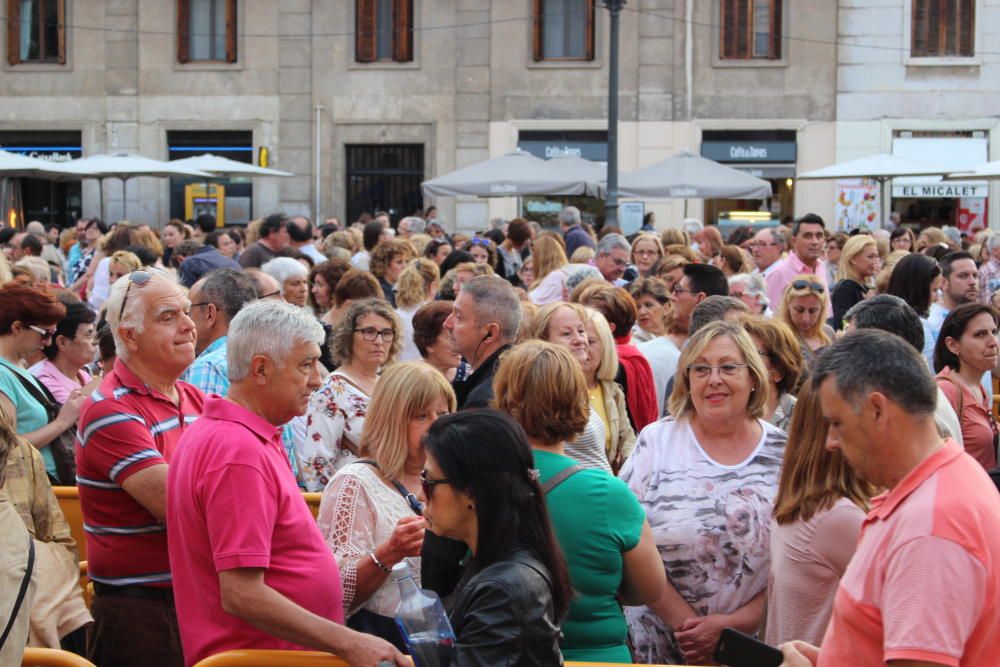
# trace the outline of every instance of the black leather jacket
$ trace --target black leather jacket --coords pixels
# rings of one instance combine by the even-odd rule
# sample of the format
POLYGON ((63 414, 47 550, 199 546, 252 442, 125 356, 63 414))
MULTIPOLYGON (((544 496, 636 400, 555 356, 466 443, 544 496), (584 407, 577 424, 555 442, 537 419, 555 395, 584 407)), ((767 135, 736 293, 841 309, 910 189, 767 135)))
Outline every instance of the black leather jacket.
POLYGON ((554 612, 549 573, 543 564, 525 549, 516 549, 504 558, 470 577, 467 584, 457 593, 450 619, 457 639, 455 667, 544 667, 561 665, 563 661, 559 646, 561 633, 554 612))

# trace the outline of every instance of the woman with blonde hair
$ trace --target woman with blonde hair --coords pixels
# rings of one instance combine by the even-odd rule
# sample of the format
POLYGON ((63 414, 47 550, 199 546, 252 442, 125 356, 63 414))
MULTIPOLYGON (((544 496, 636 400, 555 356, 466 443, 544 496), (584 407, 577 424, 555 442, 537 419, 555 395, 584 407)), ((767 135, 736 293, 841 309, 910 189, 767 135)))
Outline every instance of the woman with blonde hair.
POLYGON ((648 232, 640 232, 633 240, 631 246, 631 262, 638 271, 640 276, 650 276, 656 264, 664 255, 664 250, 660 240, 655 234, 648 232))
POLYGON ((343 601, 348 627, 384 638, 404 650, 393 616, 399 601, 398 586, 387 577, 394 564, 406 561, 419 586, 421 549, 425 527, 419 495, 426 454, 421 439, 437 418, 456 410, 455 394, 445 377, 429 365, 419 362, 397 364, 386 370, 374 391, 368 413, 368 422, 360 440, 360 459, 339 469, 324 490, 318 517, 319 526, 339 565, 344 592, 343 601))
POLYGON ((661 231, 660 240, 666 252, 667 247, 674 245, 688 247, 692 244, 688 232, 680 228, 670 227, 661 231))
POLYGON ((565 660, 631 663, 622 605, 640 605, 657 600, 665 586, 650 528, 635 497, 621 481, 604 471, 580 466, 565 450, 565 443, 577 437, 587 424, 590 409, 584 372, 565 346, 533 341, 516 345, 501 357, 493 382, 496 408, 505 412, 521 425, 533 450, 535 464, 552 524, 566 559, 575 596, 562 623, 563 636, 560 644, 565 660), (580 508, 586 508, 587 520, 581 520, 580 508))
POLYGON ((300 476, 308 492, 322 491, 337 470, 358 458, 370 401, 382 370, 395 361, 399 353, 401 327, 398 316, 385 300, 370 298, 353 302, 335 328, 329 344, 333 361, 340 366, 326 378, 321 387, 313 393, 306 412, 307 438, 296 442, 296 456, 300 463, 300 476))
POLYGON ((602 312, 586 307, 586 328, 590 353, 588 361, 583 368, 588 387, 592 411, 597 413, 603 423, 606 433, 605 447, 608 461, 613 474, 617 474, 635 446, 636 435, 630 423, 624 393, 615 380, 619 365, 616 344, 610 327, 602 312))
POLYGON ((134 253, 124 250, 120 250, 111 255, 108 267, 109 271, 109 282, 112 285, 120 278, 133 272, 141 268, 141 261, 134 253))
POLYGON ((875 294, 882 294, 886 293, 895 266, 905 257, 912 253, 901 250, 892 250, 882 264, 880 269, 874 280, 875 290, 875 294))
MULTIPOLYGON (((551 235, 543 233, 533 244, 532 254, 533 262, 532 266, 534 281, 529 287, 529 293, 538 293, 549 276, 564 267, 569 263, 562 243, 551 235)), ((559 291, 561 295, 561 285, 559 291)), ((538 302, 533 297, 533 301, 538 302)))
POLYGON ((434 299, 440 283, 440 270, 434 261, 421 257, 410 262, 400 275, 396 285, 396 312, 400 319, 403 328, 402 335, 402 348, 399 361, 417 361, 422 357, 413 340, 413 317, 419 308, 434 299))
POLYGON ((645 509, 668 579, 665 593, 647 606, 626 609, 637 663, 660 664, 708 664, 724 626, 750 633, 757 631, 763 615, 769 564, 769 533, 772 502, 777 490, 785 433, 762 419, 771 393, 767 370, 750 335, 740 325, 717 320, 696 331, 682 351, 669 406, 674 419, 662 419, 645 428, 620 474, 645 509))
POLYGON ((873 280, 881 267, 881 263, 877 243, 873 237, 866 235, 856 235, 848 239, 841 253, 838 274, 840 279, 831 292, 833 317, 832 324, 835 330, 843 329, 843 316, 857 303, 866 298, 873 286, 873 280))
POLYGON ((794 393, 804 372, 804 361, 799 342, 793 333, 785 323, 774 320, 767 320, 759 317, 747 316, 742 319, 743 325, 754 341, 767 371, 770 388, 769 399, 763 415, 764 419, 773 425, 787 432, 797 400, 794 393))
POLYGON ((857 477, 839 449, 831 451, 826 448, 828 425, 823 416, 818 391, 810 382, 803 385, 789 431, 771 525, 770 542, 771 561, 767 599, 766 642, 773 646, 792 640, 801 640, 814 645, 820 645, 831 615, 834 599, 841 578, 852 556, 869 503, 876 490, 873 486, 857 477))
POLYGON ((738 246, 734 245, 723 245, 720 250, 719 254, 712 258, 712 263, 723 272, 727 279, 735 275, 742 273, 748 273, 753 270, 753 266, 745 251, 738 246))
POLYGON ((788 325, 798 338, 807 369, 811 368, 820 349, 831 344, 834 334, 832 328, 823 321, 827 307, 828 297, 825 287, 817 276, 810 274, 800 274, 793 279, 786 289, 776 314, 776 318, 788 325))

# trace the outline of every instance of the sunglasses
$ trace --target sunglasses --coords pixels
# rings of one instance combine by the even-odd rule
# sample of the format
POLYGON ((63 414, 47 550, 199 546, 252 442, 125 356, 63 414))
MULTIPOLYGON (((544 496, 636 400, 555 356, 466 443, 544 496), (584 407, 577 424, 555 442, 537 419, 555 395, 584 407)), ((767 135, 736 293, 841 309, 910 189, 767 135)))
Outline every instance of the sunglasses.
POLYGON ((485 247, 489 248, 492 244, 491 240, 478 238, 473 238, 468 241, 466 245, 476 245, 485 247))
POLYGON ((27 325, 27 328, 31 330, 40 335, 43 340, 50 339, 55 336, 57 329, 44 329, 40 327, 33 325, 27 325))
POLYGON ((795 290, 803 290, 808 289, 817 292, 824 292, 825 288, 823 285, 817 282, 802 280, 796 280, 790 286, 795 290))
POLYGON ((423 494, 426 500, 429 502, 433 494, 434 487, 441 484, 449 484, 452 482, 447 479, 440 479, 434 480, 428 479, 426 470, 423 470, 420 476, 421 486, 423 494))
POLYGON ((140 269, 129 274, 128 283, 126 290, 119 313, 118 318, 120 322, 124 312, 132 285, 145 285, 151 278, 150 272, 140 269))

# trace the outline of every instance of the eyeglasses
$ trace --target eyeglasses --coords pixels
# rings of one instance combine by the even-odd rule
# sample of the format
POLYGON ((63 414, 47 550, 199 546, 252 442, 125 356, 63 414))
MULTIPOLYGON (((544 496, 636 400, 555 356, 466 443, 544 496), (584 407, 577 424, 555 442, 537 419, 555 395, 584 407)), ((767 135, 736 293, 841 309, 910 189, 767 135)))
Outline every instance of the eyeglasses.
POLYGON ((373 327, 366 327, 361 329, 354 329, 355 332, 360 332, 366 341, 373 342, 380 336, 385 343, 390 343, 394 340, 395 334, 394 330, 390 328, 380 330, 373 327))
POLYGON ((672 293, 676 294, 681 293, 692 293, 690 294, 698 293, 693 290, 682 288, 679 282, 674 284, 672 289, 672 293))
POLYGON ((718 370, 721 377, 734 377, 738 375, 741 369, 750 366, 746 363, 728 363, 717 366, 702 364, 692 364, 687 367, 688 374, 698 379, 706 379, 710 377, 713 371, 718 370))
POLYGON ((635 250, 632 254, 639 256, 656 256, 660 254, 657 250, 635 250))
POLYGON ((50 339, 56 335, 56 329, 44 329, 40 327, 33 325, 28 325, 27 328, 31 330, 40 335, 43 340, 50 339))
POLYGON ((119 321, 120 322, 123 315, 132 284, 142 285, 147 283, 151 278, 150 272, 140 269, 129 274, 129 280, 122 303, 118 317, 119 321))
POLYGON ((195 303, 191 304, 191 308, 205 307, 213 304, 210 302, 201 302, 199 303, 195 303))
POLYGON ((447 479, 438 479, 434 480, 428 479, 426 469, 421 472, 420 478, 422 491, 426 500, 430 500, 433 494, 434 487, 441 484, 451 484, 451 481, 447 479))
POLYGON ((779 243, 771 242, 752 242, 747 245, 752 249, 755 248, 761 248, 771 246, 775 246, 784 245, 779 243))
POLYGON ((817 282, 802 280, 797 280, 791 283, 791 287, 796 290, 803 290, 808 289, 817 292, 824 292, 825 288, 823 285, 817 282))
POLYGON ((270 298, 279 297, 280 299, 281 294, 280 290, 265 294, 257 298, 262 299, 266 299, 270 298))

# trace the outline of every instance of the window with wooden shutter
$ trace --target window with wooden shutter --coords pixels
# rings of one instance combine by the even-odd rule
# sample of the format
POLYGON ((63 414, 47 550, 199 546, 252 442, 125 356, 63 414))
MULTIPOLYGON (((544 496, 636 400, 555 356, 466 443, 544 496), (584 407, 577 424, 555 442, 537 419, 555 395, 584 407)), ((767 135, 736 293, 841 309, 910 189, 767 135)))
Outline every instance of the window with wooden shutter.
POLYGON ((9 64, 14 65, 25 63, 66 63, 66 11, 65 0, 7 0, 7 47, 9 64))
POLYGON ((594 57, 594 38, 595 0, 534 0, 533 33, 533 56, 535 61, 560 60, 571 60, 592 61, 594 57))
POLYGON ((409 62, 413 60, 413 0, 356 0, 356 26, 355 41, 357 62, 409 62))
POLYGON ((727 60, 777 60, 782 58, 782 0, 720 0, 720 59, 727 60))
POLYGON ((237 62, 237 0, 177 0, 177 33, 178 61, 182 63, 195 62, 237 62))
POLYGON ((975 0, 912 0, 911 15, 911 57, 917 58, 928 57, 973 57, 975 53, 975 0))

